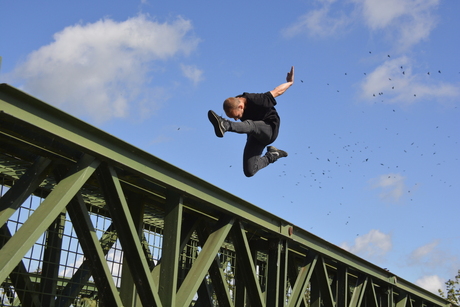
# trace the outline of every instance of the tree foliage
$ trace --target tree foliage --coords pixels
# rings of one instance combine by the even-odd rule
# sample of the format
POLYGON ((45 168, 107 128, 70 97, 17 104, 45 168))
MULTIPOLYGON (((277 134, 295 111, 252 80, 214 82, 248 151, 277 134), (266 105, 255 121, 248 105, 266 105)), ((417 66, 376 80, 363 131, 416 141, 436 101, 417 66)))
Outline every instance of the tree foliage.
POLYGON ((440 295, 445 298, 450 302, 456 305, 460 305, 460 270, 458 270, 458 274, 453 278, 455 279, 449 279, 446 283, 445 281, 446 289, 446 293, 445 293, 440 289, 438 290, 440 295))

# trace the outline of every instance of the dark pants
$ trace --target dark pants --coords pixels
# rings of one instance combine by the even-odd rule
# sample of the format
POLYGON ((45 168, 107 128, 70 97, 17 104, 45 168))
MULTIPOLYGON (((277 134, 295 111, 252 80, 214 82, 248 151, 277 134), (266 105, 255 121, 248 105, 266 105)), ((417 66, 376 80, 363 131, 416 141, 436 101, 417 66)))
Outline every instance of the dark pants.
POLYGON ((248 177, 255 175, 259 170, 267 166, 271 162, 268 156, 262 156, 263 151, 267 145, 268 145, 272 142, 273 128, 268 124, 262 121, 257 121, 248 120, 241 122, 231 122, 231 127, 230 131, 242 134, 247 134, 247 141, 244 149, 243 158, 243 166, 244 174, 248 177))

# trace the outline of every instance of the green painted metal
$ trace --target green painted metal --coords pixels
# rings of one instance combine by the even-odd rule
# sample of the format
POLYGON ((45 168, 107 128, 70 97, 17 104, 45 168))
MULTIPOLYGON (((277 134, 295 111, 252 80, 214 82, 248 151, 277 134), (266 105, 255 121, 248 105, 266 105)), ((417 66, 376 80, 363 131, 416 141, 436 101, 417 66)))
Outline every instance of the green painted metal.
POLYGON ((304 296, 307 291, 311 277, 316 266, 318 258, 318 254, 311 251, 305 259, 305 264, 301 267, 299 272, 292 287, 292 292, 289 299, 288 307, 299 307, 304 301, 304 296))
POLYGON ((216 226, 216 228, 209 236, 202 248, 194 264, 188 273, 177 294, 177 301, 176 306, 181 307, 189 306, 193 297, 198 289, 209 269, 216 255, 228 234, 234 222, 234 218, 223 217, 216 226))
POLYGON ((337 276, 336 280, 337 288, 337 305, 340 306, 346 306, 348 305, 349 293, 349 288, 347 274, 348 276, 348 269, 346 266, 340 265, 337 268, 337 276))
POLYGON ((141 302, 145 306, 151 305, 161 307, 162 305, 158 293, 158 287, 153 281, 146 258, 142 257, 144 253, 142 247, 137 231, 135 226, 118 177, 114 169, 106 164, 98 168, 97 174, 106 200, 110 203, 109 208, 110 213, 115 225, 115 228, 119 230, 118 235, 121 243, 124 248, 124 252, 130 260, 128 264, 135 283, 137 291, 140 297, 141 302))
POLYGON ((84 156, 66 178, 60 182, 45 200, 27 220, 8 242, 4 245, 0 251, 0 280, 5 280, 10 272, 21 260, 24 255, 32 246, 36 242, 38 238, 55 219, 80 189, 84 183, 94 171, 98 164, 92 157, 84 156))
POLYGON ((265 306, 265 299, 262 294, 262 291, 256 273, 256 268, 252 257, 251 252, 245 232, 244 227, 240 222, 235 224, 232 233, 234 242, 235 250, 237 254, 237 260, 240 264, 244 272, 241 276, 245 286, 251 294, 248 298, 252 306, 265 306))
MULTIPOLYGON (((10 278, 15 285, 17 285, 17 293, 21 300, 25 306, 31 306, 35 307, 37 306, 41 306, 39 295, 40 293, 34 291, 34 283, 32 279, 28 275, 27 269, 22 260, 10 273, 10 278)), ((7 238, 11 238, 12 236, 8 228, 4 225, 0 230, 1 235, 0 238, 0 246, 2 246, 7 242, 1 242, 7 238)))
POLYGON ((97 236, 92 223, 88 215, 86 214, 87 210, 81 195, 77 194, 72 200, 67 207, 69 215, 72 221, 74 221, 73 226, 79 238, 81 238, 80 243, 88 261, 88 268, 92 273, 96 286, 100 289, 105 289, 101 294, 102 300, 109 303, 114 306, 122 306, 121 301, 118 296, 117 289, 111 275, 109 268, 105 259, 105 254, 97 236))
POLYGON ((162 248, 162 254, 159 290, 160 297, 164 306, 176 306, 176 295, 178 284, 178 278, 179 266, 178 261, 180 253, 180 243, 181 225, 183 208, 182 201, 179 195, 169 192, 166 197, 166 210, 164 219, 165 223, 162 248))
POLYGON ((65 211, 62 211, 46 230, 46 242, 43 257, 43 263, 40 283, 39 287, 41 304, 45 306, 54 306, 54 299, 57 294, 57 283, 54 282, 58 279, 59 268, 59 264, 61 256, 61 250, 65 220, 65 211))
POLYGON ((317 279, 321 297, 322 304, 326 305, 327 306, 334 306, 336 305, 334 297, 334 295, 332 291, 330 283, 326 264, 323 258, 324 257, 320 257, 319 262, 316 268, 315 269, 315 274, 317 279))
MULTIPOLYGON (((131 259, 125 254, 123 255, 120 287, 120 296, 124 306, 136 306, 140 302, 139 297, 137 294, 136 286, 128 264, 131 259)), ((145 246, 145 237, 143 233, 143 219, 145 206, 144 205, 144 200, 141 194, 130 193, 127 198, 129 208, 138 236, 141 241, 143 249, 147 259, 149 268, 151 264, 150 261, 152 257, 149 250, 145 246)))
MULTIPOLYGON (((109 251, 115 242, 117 238, 113 223, 111 224, 104 233, 98 243, 100 244, 94 243, 94 247, 95 251, 91 253, 92 257, 87 257, 63 288, 61 292, 62 296, 57 298, 56 306, 66 307, 70 306, 73 301, 69 298, 74 298, 78 296, 82 289, 88 282, 91 276, 91 269, 95 266, 103 266, 103 264, 94 263, 97 261, 106 262, 102 260, 109 251), (99 245, 101 248, 104 256, 100 256, 99 245)), ((91 244, 91 242, 84 242, 86 234, 81 238, 82 244, 91 244)), ((90 233, 94 228, 92 224, 88 225, 90 233)), ((88 235, 91 236, 90 240, 93 240, 94 233, 88 235)), ((81 222, 87 220, 87 214, 81 222)), ((112 287, 108 288, 113 294, 112 287)), ((103 282, 110 283, 110 279, 103 282)), ((104 275, 107 275, 103 267, 104 275)))
POLYGON ((38 187, 45 178, 47 174, 47 168, 51 161, 40 156, 35 162, 19 180, 8 191, 0 200, 0 225, 3 225, 14 213, 19 207, 38 187))
POLYGON ((288 250, 287 245, 287 241, 275 238, 269 240, 269 252, 268 256, 270 260, 269 262, 268 273, 267 295, 266 298, 267 307, 280 307, 284 306, 285 294, 287 289, 286 285, 287 277, 287 252, 288 250))
POLYGON ((6 84, 1 84, 0 92, 0 306, 78 306, 83 300, 96 301, 103 306, 181 306, 245 306, 276 307, 310 306, 448 307, 447 301, 294 225, 75 118, 6 84))
POLYGON ((357 285, 355 289, 351 298, 351 301, 349 305, 350 307, 354 307, 361 306, 364 297, 366 292, 365 292, 368 282, 368 277, 366 276, 360 276, 358 279, 357 285))
MULTIPOLYGON (((220 258, 216 255, 209 269, 209 277, 211 281, 212 287, 215 293, 216 298, 219 303, 219 306, 226 307, 232 307, 233 303, 228 289, 228 284, 225 275, 223 271, 223 266, 220 258)), ((210 231, 203 225, 199 225, 196 229, 198 236, 199 244, 203 246, 210 235, 210 231)), ((200 288, 206 288, 207 292, 207 286, 206 282, 202 282, 200 288)), ((208 302, 206 299, 206 303, 208 302)))

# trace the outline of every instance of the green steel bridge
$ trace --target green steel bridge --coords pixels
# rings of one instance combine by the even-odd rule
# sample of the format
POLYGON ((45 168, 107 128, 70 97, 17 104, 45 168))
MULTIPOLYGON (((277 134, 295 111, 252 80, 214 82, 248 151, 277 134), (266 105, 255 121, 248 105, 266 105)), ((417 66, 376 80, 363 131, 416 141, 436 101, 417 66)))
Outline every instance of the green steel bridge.
POLYGON ((252 307, 315 306, 336 307, 430 307, 451 306, 447 301, 296 226, 143 151, 6 84, 0 84, 0 306, 127 306, 185 307, 189 306, 252 307))

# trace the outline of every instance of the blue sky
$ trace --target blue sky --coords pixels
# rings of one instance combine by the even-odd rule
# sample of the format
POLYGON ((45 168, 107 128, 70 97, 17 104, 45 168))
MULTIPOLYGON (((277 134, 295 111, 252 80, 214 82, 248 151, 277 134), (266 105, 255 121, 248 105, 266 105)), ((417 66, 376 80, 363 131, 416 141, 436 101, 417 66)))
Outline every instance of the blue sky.
POLYGON ((10 1, 0 0, 0 55, 2 59, 0 82, 11 84, 176 166, 289 221, 390 271, 433 292, 460 269, 460 236, 458 231, 460 168, 459 156, 460 46, 459 1, 422 0, 278 1, 127 1, 10 1), (223 99, 246 92, 266 92, 281 84, 293 64, 295 68, 295 84, 278 99, 277 109, 281 117, 281 131, 274 145, 289 152, 287 156, 248 179, 242 173, 242 152, 246 136, 228 133, 221 140, 215 136, 206 114, 211 108, 221 115, 223 99))

